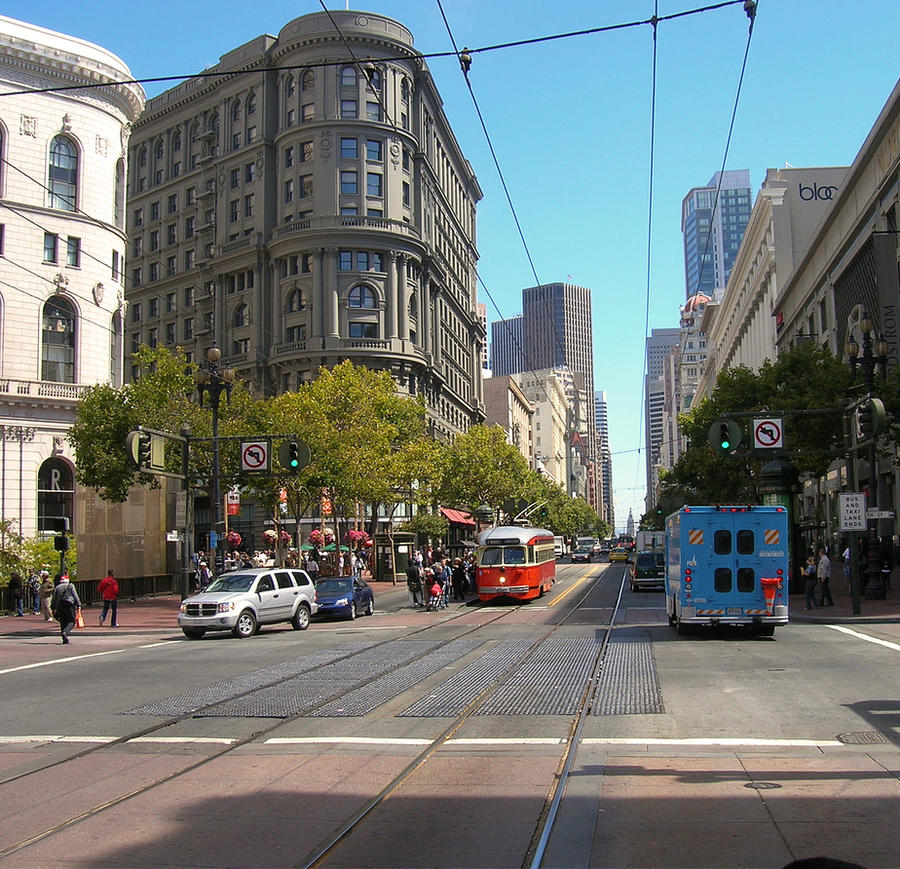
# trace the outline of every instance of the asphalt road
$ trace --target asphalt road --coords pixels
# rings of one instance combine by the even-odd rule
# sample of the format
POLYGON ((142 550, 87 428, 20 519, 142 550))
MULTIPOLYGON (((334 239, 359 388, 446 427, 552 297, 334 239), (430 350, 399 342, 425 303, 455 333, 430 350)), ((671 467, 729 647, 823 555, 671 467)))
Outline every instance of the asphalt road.
MULTIPOLYGON (((411 609, 402 587, 379 594, 375 617, 315 624, 305 633, 277 627, 245 641, 217 635, 194 643, 172 633, 108 633, 79 638, 76 655, 41 634, 0 637, 0 866, 301 866, 387 787, 391 793, 321 860, 324 866, 527 866, 572 730, 574 715, 546 710, 548 701, 567 702, 572 675, 606 634, 619 592, 620 566, 591 564, 563 568, 553 594, 524 607, 454 605, 438 614, 411 609), (561 646, 561 656, 525 675, 501 706, 458 722, 449 715, 409 711, 457 686, 455 701, 463 704, 483 690, 478 678, 490 657, 546 636, 561 646), (384 681, 384 694, 360 709, 355 694, 319 708, 304 694, 319 677, 334 695, 344 686, 365 695, 384 681), (408 661, 425 669, 405 676, 408 661), (286 698, 299 713, 285 715, 286 698)), ((900 865, 894 827, 900 801, 900 709, 895 672, 900 652, 900 626, 794 624, 765 639, 730 629, 679 637, 666 624, 662 593, 625 591, 605 649, 600 687, 582 731, 543 866, 773 867, 816 854, 850 860, 872 869, 900 865)))

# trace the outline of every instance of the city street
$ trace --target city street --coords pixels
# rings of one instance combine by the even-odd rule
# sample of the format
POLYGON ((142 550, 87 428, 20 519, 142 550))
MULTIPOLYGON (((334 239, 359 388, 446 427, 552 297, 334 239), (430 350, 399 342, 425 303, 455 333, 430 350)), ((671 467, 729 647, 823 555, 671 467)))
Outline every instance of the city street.
POLYGON ((173 599, 122 604, 119 630, 98 627, 93 612, 67 648, 60 645, 52 622, 0 619, 0 690, 0 866, 309 866, 530 866, 594 661, 600 654, 602 666, 540 862, 544 866, 774 867, 817 854, 856 862, 871 869, 896 865, 895 820, 900 803, 900 713, 894 673, 900 651, 900 623, 795 622, 766 639, 730 628, 679 636, 667 626, 662 592, 621 592, 622 565, 560 563, 553 593, 524 606, 456 604, 434 614, 410 607, 406 587, 375 583, 376 613, 353 621, 317 621, 305 632, 278 625, 244 641, 223 634, 189 642, 176 627, 173 599))

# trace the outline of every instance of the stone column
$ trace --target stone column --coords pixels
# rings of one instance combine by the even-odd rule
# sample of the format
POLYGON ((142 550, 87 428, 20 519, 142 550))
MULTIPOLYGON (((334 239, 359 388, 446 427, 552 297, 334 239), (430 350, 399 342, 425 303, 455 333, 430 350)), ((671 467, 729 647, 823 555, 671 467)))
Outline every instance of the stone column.
POLYGON ((407 266, 408 256, 401 253, 397 258, 397 283, 398 287, 397 300, 397 329, 399 338, 404 341, 409 341, 409 315, 408 311, 409 303, 408 289, 407 266))
POLYGON ((431 345, 431 349, 433 360, 432 364, 436 367, 441 363, 442 357, 440 341, 441 327, 439 311, 439 305, 442 291, 440 287, 434 287, 430 292, 430 297, 434 307, 433 314, 430 318, 429 338, 431 345))
POLYGON ((425 353, 429 355, 432 351, 431 330, 431 313, 430 309, 431 301, 431 294, 430 273, 428 269, 424 268, 423 269, 419 293, 420 297, 419 314, 419 321, 420 345, 425 353))
POLYGON ((338 249, 328 247, 325 251, 325 273, 324 277, 325 295, 325 339, 339 339, 338 295, 337 282, 337 263, 338 249))
POLYGON ((325 249, 319 248, 314 251, 314 268, 312 298, 308 299, 310 310, 308 316, 308 339, 317 339, 322 342, 326 333, 324 315, 326 307, 325 300, 325 284, 324 275, 326 264, 325 249))
POLYGON ((385 336, 390 342, 397 338, 398 305, 397 272, 397 253, 390 250, 387 254, 388 262, 387 279, 385 299, 385 324, 385 336))

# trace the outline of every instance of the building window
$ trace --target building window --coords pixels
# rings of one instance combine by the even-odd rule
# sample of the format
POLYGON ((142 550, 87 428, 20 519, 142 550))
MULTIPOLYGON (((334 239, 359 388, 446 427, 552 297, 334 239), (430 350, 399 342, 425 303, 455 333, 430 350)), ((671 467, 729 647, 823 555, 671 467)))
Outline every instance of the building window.
POLYGON ((242 327, 249 324, 249 309, 246 305, 242 304, 236 307, 233 317, 233 327, 242 327))
POLYGON ((239 209, 240 204, 239 200, 231 200, 229 204, 229 222, 236 222, 238 219, 240 214, 239 209))
POLYGON ((285 312, 289 314, 299 312, 305 308, 301 289, 293 289, 288 296, 285 312))
POLYGON ((186 218, 184 224, 184 235, 186 239, 194 237, 195 231, 195 218, 192 216, 186 218))
POLYGON ((80 267, 80 239, 75 237, 67 237, 67 266, 74 267, 80 267))
POLYGON ((380 104, 374 101, 366 101, 366 120, 380 122, 382 119, 382 112, 380 104))
POLYGON ((357 83, 357 74, 355 66, 345 66, 341 68, 340 81, 340 85, 343 87, 355 87, 357 83))
POLYGON ((286 148, 284 152, 284 168, 291 168, 293 165, 293 146, 286 148))
POLYGON ((285 127, 290 127, 295 124, 296 116, 295 110, 292 108, 287 110, 286 115, 285 127))
POLYGON ((167 212, 170 214, 176 213, 178 209, 178 198, 177 194, 172 194, 168 196, 167 203, 167 212))
POLYGON ((373 69, 368 75, 368 80, 371 87, 374 91, 380 91, 382 82, 381 73, 378 69, 373 69))
POLYGON ((176 324, 173 322, 165 324, 165 335, 166 344, 171 345, 175 343, 176 339, 176 324))
POLYGON ((302 122, 305 123, 310 122, 314 119, 315 115, 314 110, 314 105, 311 103, 305 104, 301 107, 302 115, 302 122))
POLYGON ((304 273, 310 273, 312 270, 312 254, 306 253, 301 255, 301 271, 304 273))
POLYGON ((67 138, 63 136, 55 136, 51 143, 50 151, 49 174, 50 207, 62 210, 71 211, 76 211, 78 161, 77 152, 74 144, 67 138))
POLYGON ((358 158, 358 141, 356 138, 348 137, 341 137, 341 158, 354 159, 358 158))
POLYGON ((166 263, 166 272, 167 276, 171 276, 175 275, 176 271, 176 256, 168 256, 166 263))
POLYGON ((196 188, 193 186, 186 188, 186 205, 190 206, 194 204, 196 199, 196 188))
POLYGON ((369 256, 368 252, 362 251, 356 251, 356 269, 359 271, 367 271, 369 268, 369 256))
POLYGON ((289 179, 284 182, 284 192, 283 199, 284 203, 288 203, 292 202, 293 198, 293 179, 289 179))
POLYGON ((184 318, 183 325, 183 336, 184 340, 189 340, 193 338, 193 318, 184 318))
POLYGON ((342 205, 340 209, 340 215, 353 216, 358 215, 358 207, 354 205, 342 205))
POLYGON ((167 245, 172 245, 176 243, 177 237, 177 225, 174 223, 167 225, 167 245))
POLYGON ((360 309, 375 309, 377 305, 376 297, 374 292, 370 287, 363 285, 359 285, 352 288, 348 296, 348 307, 360 309))
POLYGON ((315 76, 313 70, 307 70, 302 75, 300 79, 301 87, 302 92, 303 91, 311 90, 315 83, 315 76))
POLYGON ((353 119, 357 118, 357 100, 341 100, 340 109, 340 117, 343 119, 353 119))
POLYGON ((131 276, 132 287, 137 287, 141 285, 142 281, 142 270, 139 266, 132 269, 132 278, 131 276))
POLYGON ((183 303, 186 308, 193 306, 193 287, 186 287, 183 294, 184 298, 183 303))
POLYGON ((349 338, 354 339, 378 339, 378 328, 376 323, 368 322, 351 322, 349 325, 349 338))
POLYGON ((176 295, 174 291, 167 293, 165 299, 165 308, 167 313, 173 313, 176 309, 176 295))
POLYGON ((307 141, 300 144, 300 154, 299 156, 300 162, 308 162, 312 160, 314 155, 313 142, 307 141))
POLYGON ((353 266, 353 255, 352 251, 346 250, 341 250, 339 253, 339 270, 351 270, 353 266))
POLYGON ((410 184, 404 181, 402 184, 402 192, 403 204, 408 207, 410 204, 410 184))
POLYGON ((58 263, 58 237, 56 234, 45 232, 44 237, 44 251, 43 258, 46 263, 58 263))
POLYGON ((150 204, 150 218, 151 222, 160 220, 160 203, 157 201, 150 204))
POLYGON ((313 175, 302 175, 299 180, 299 198, 309 198, 313 196, 313 175))
POLYGON ((232 135, 232 142, 231 144, 232 150, 238 150, 241 146, 241 133, 237 132, 232 135))
POLYGON ((121 277, 121 257, 119 251, 113 249, 112 254, 112 265, 111 276, 114 281, 120 281, 121 277))
POLYGON ((189 270, 193 269, 194 265, 194 260, 195 254, 194 250, 189 250, 185 252, 185 269, 189 270))
POLYGON ((257 139, 257 126, 250 126, 247 131, 247 143, 250 144, 254 143, 257 139))
POLYGON ((250 162, 245 165, 245 183, 251 183, 255 181, 255 162, 250 162))
POLYGON ((383 264, 382 254, 376 252, 372 254, 371 263, 371 267, 373 271, 382 272, 384 271, 383 264))
POLYGON ((155 262, 151 262, 149 266, 149 278, 150 282, 158 281, 159 277, 159 263, 155 262))
POLYGON ((240 170, 237 168, 232 168, 229 173, 229 185, 230 189, 235 189, 239 187, 240 183, 240 170))
POLYGON ((140 302, 134 302, 131 306, 131 315, 132 322, 138 323, 141 321, 142 311, 142 307, 140 302))
POLYGON ((342 170, 340 176, 341 194, 358 194, 358 176, 356 170, 342 170))
POLYGON ((159 230, 154 230, 150 232, 149 239, 149 251, 155 251, 159 249, 159 230))
POLYGON ((372 140, 370 139, 366 141, 366 154, 367 160, 377 162, 382 162, 382 142, 379 140, 372 140))
POLYGON ((295 94, 295 81, 292 75, 287 78, 285 86, 285 93, 287 97, 293 97, 295 94))
POLYGON ((251 92, 247 98, 246 113, 249 116, 255 114, 257 109, 257 102, 256 98, 255 93, 251 92))
POLYGON ((151 327, 148 331, 148 346, 151 348, 156 348, 158 345, 158 327, 151 327))
POLYGON ((382 180, 383 176, 379 173, 367 173, 367 195, 373 197, 382 197, 382 180))
POLYGON ((143 209, 139 208, 134 210, 133 215, 133 227, 141 227, 143 224, 143 209))
POLYGON ((305 340, 305 324, 285 327, 285 343, 291 343, 305 340))
POLYGON ((73 308, 68 300, 58 296, 50 299, 44 304, 42 322, 41 379, 45 381, 75 383, 75 355, 76 321, 73 308))
POLYGON ((249 351, 249 338, 233 339, 233 351, 234 355, 246 355, 249 351))

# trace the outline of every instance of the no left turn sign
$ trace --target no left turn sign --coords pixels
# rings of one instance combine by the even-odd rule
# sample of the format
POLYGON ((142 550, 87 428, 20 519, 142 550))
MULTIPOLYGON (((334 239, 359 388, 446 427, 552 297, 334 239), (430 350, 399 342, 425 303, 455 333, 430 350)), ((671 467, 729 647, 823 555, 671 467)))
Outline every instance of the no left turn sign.
POLYGON ((269 464, 269 445, 268 441, 254 441, 252 442, 242 442, 241 447, 241 466, 243 471, 267 471, 269 464))
POLYGON ((754 447, 763 449, 772 448, 781 448, 783 445, 782 419, 760 419, 754 421, 753 431, 754 447))

